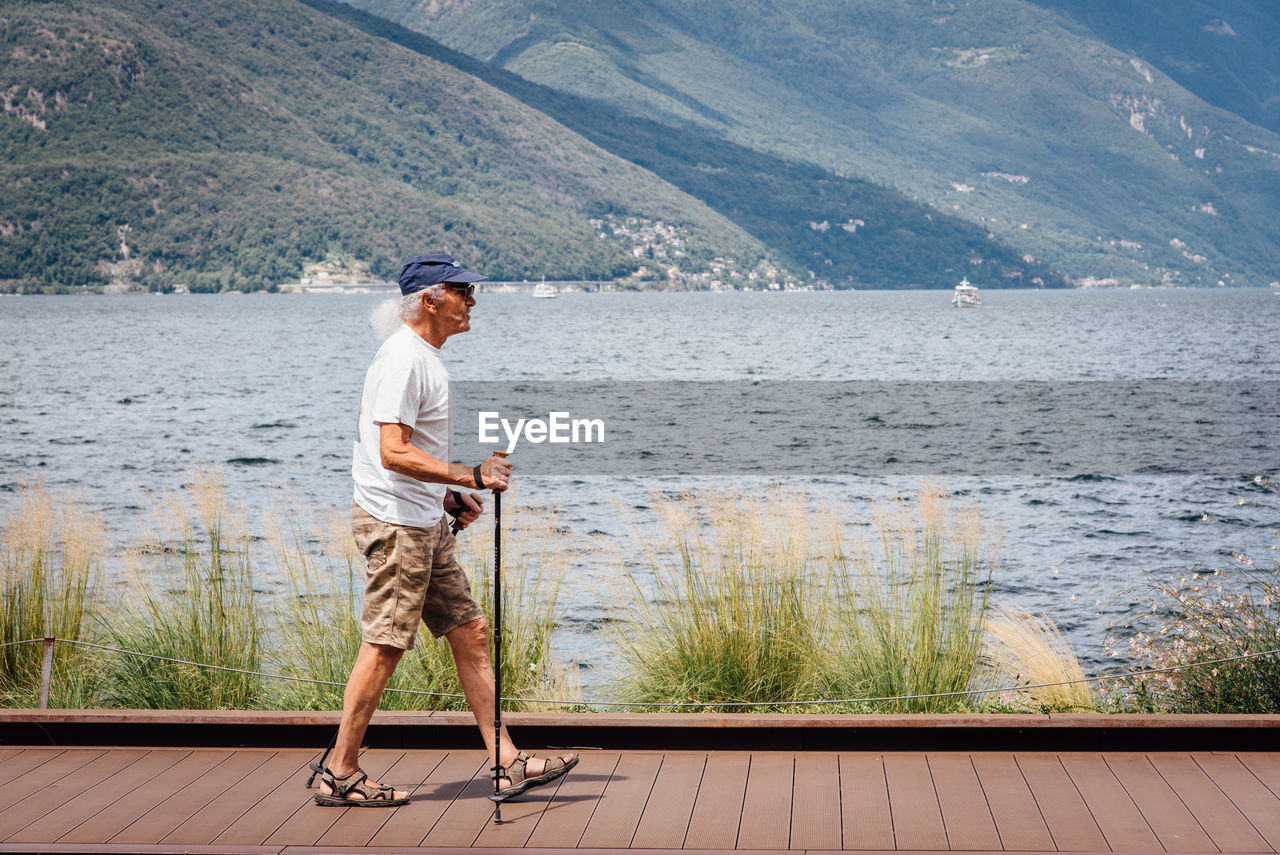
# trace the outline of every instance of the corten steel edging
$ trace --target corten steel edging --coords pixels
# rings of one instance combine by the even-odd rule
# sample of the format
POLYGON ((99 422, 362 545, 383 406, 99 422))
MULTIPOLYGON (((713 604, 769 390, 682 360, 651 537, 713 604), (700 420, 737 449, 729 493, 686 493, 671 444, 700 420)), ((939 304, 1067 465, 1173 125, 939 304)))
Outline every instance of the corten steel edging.
MULTIPOLYGON (((519 742, 532 748, 572 746, 612 749, 791 750, 1280 750, 1280 715, 1123 715, 1095 714, 949 715, 836 715, 508 713, 505 717, 519 742)), ((51 710, 0 710, 0 744, 313 747, 327 744, 338 722, 339 712, 247 711, 51 710)), ((375 715, 364 741, 371 747, 426 748, 481 748, 480 734, 470 713, 380 712, 375 715)))

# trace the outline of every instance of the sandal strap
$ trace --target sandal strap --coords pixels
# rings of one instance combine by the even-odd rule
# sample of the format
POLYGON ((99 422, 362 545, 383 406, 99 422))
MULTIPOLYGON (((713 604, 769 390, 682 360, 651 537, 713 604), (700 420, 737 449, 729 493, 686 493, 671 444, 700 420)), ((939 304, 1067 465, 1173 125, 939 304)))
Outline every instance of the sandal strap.
POLYGON ((331 787, 332 794, 340 798, 344 798, 353 790, 360 792, 359 788, 363 781, 367 780, 367 775, 363 770, 358 769, 344 777, 339 777, 327 767, 322 771, 322 780, 331 787))
POLYGON ((564 759, 558 755, 553 755, 546 758, 544 762, 544 774, 557 770, 567 765, 564 759))
POLYGON ((502 778, 506 778, 513 786, 522 782, 527 777, 526 773, 527 763, 532 757, 525 752, 520 750, 516 759, 506 766, 492 766, 489 771, 498 772, 502 778))
POLYGON ((374 787, 367 785, 368 776, 361 768, 344 777, 339 778, 330 770, 326 768, 323 773, 326 782, 331 788, 331 795, 341 798, 348 798, 350 793, 355 792, 362 796, 367 800, 390 800, 394 798, 394 788, 389 785, 381 785, 374 787))

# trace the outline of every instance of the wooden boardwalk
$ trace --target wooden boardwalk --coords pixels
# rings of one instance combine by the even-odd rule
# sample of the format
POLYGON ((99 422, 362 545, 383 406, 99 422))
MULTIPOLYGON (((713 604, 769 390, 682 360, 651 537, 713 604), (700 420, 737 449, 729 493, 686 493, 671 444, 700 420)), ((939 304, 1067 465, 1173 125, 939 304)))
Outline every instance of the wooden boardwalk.
POLYGON ((481 752, 377 748, 366 751, 361 762, 374 777, 413 790, 411 804, 397 809, 318 808, 304 785, 312 750, 256 748, 42 747, 0 746, 0 852, 241 852, 245 853, 395 851, 429 849, 650 850, 870 851, 1277 852, 1280 848, 1280 755, 1270 752, 1108 752, 584 751, 580 766, 560 781, 503 806, 503 825, 492 823, 492 805, 484 796, 490 786, 481 752))

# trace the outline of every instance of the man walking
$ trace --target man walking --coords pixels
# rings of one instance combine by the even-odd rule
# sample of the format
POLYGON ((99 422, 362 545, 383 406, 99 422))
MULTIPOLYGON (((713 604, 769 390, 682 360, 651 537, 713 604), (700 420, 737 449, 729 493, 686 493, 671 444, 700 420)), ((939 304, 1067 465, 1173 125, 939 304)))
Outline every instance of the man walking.
POLYGON ((495 456, 474 467, 448 462, 448 376, 440 351, 448 337, 469 331, 475 283, 487 277, 465 270, 446 252, 410 258, 400 273, 402 326, 383 343, 368 370, 363 389, 353 455, 354 499, 352 509, 352 533, 368 564, 360 648, 345 690, 342 716, 330 763, 322 772, 316 803, 331 806, 391 807, 407 803, 409 794, 370 780, 358 765, 359 748, 386 684, 405 651, 413 648, 420 620, 436 638, 444 637, 449 643, 465 695, 491 756, 507 771, 492 799, 502 801, 562 776, 579 761, 572 753, 543 760, 518 751, 504 728, 500 745, 494 745, 494 678, 488 643, 489 626, 454 555, 454 536, 445 514, 454 515, 459 529, 473 523, 483 511, 479 495, 447 488, 506 489, 510 472, 510 462, 495 456))

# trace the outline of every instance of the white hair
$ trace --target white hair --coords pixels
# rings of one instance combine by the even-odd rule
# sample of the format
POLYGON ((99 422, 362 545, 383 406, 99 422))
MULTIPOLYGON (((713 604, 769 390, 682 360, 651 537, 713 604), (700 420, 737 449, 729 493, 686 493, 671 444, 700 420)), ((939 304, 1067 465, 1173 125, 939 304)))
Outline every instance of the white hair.
POLYGON ((380 338, 385 339, 395 332, 402 323, 413 323, 417 321, 422 311, 422 296, 425 294, 430 302, 438 304, 444 295, 444 286, 439 283, 417 292, 402 296, 398 299, 392 298, 379 303, 371 313, 370 320, 372 325, 380 338))

